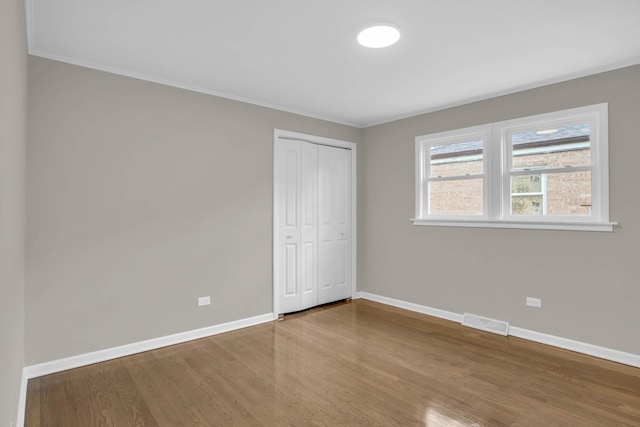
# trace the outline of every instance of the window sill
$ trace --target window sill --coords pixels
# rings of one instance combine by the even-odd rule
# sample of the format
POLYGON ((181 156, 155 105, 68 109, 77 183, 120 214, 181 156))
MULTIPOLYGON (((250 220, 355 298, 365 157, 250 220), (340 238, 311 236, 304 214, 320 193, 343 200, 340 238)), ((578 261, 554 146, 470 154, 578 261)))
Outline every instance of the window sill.
POLYGON ((490 228, 529 229, 561 230, 576 231, 587 231, 612 232, 614 226, 619 224, 616 222, 575 222, 553 221, 526 221, 504 220, 445 220, 423 219, 411 219, 413 225, 426 226, 465 227, 490 228))

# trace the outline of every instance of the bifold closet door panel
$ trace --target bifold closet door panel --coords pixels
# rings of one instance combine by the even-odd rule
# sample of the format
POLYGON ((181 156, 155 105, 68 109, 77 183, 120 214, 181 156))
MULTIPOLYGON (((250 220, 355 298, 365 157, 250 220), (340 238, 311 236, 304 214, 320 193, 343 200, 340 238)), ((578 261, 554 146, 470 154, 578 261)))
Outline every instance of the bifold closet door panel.
POLYGON ((274 234, 276 245, 274 256, 274 279, 279 284, 275 288, 278 293, 279 309, 281 313, 297 311, 317 305, 317 240, 318 236, 317 225, 317 145, 291 140, 281 140, 275 146, 275 195, 274 199, 276 224, 274 234))
POLYGON ((318 303, 321 304, 351 297, 351 208, 351 150, 326 146, 318 146, 318 225, 319 229, 318 250, 318 303))
POLYGON ((300 248, 301 294, 301 304, 299 310, 309 308, 318 305, 318 290, 317 286, 318 278, 318 161, 318 145, 300 141, 302 154, 301 161, 301 192, 300 196, 301 204, 301 243, 300 248))
POLYGON ((278 142, 275 146, 275 157, 274 166, 275 182, 274 213, 276 220, 276 224, 274 228, 274 237, 276 244, 274 251, 274 279, 278 284, 277 288, 280 312, 287 312, 299 310, 300 302, 300 274, 298 266, 300 255, 300 195, 301 151, 300 142, 284 140, 278 142))

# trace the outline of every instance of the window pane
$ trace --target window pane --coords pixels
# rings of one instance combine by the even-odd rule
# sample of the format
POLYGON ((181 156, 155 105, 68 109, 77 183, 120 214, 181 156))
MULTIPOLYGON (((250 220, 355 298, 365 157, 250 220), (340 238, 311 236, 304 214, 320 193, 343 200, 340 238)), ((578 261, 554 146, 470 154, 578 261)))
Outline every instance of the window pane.
POLYGON ((473 175, 483 173, 483 140, 474 140, 472 141, 462 142, 433 146, 429 149, 430 159, 430 177, 443 177, 473 175))
POLYGON ((513 170, 551 168, 560 168, 568 166, 586 166, 591 164, 590 135, 590 128, 588 123, 557 128, 542 128, 536 131, 530 131, 511 135, 513 154, 513 170))
POLYGON ((512 194, 521 193, 538 193, 542 194, 543 190, 542 174, 533 175, 513 176, 511 180, 511 190, 512 194))
POLYGON ((544 173, 511 177, 511 210, 513 215, 538 215, 561 216, 587 216, 591 214, 591 188, 592 182, 591 171, 545 174, 544 173))
POLYGON ((524 196, 512 196, 512 211, 514 215, 542 215, 544 212, 544 199, 542 195, 528 195, 524 196))
POLYGON ((437 215, 483 215, 483 178, 469 179, 429 182, 429 213, 437 215))

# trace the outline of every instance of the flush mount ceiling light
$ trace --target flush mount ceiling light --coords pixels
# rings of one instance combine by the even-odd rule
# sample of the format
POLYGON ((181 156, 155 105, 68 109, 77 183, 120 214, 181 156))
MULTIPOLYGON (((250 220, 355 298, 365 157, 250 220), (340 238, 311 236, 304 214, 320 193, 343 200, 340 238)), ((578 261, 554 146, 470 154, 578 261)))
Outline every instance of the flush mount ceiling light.
POLYGON ((552 134, 558 132, 558 129, 548 129, 544 130, 536 131, 536 134, 541 135, 545 135, 552 134))
POLYGON ((369 27, 361 31, 358 35, 357 39, 360 44, 366 47, 373 48, 383 48, 392 45, 398 41, 400 37, 400 32, 395 28, 387 24, 383 25, 382 24, 369 27))

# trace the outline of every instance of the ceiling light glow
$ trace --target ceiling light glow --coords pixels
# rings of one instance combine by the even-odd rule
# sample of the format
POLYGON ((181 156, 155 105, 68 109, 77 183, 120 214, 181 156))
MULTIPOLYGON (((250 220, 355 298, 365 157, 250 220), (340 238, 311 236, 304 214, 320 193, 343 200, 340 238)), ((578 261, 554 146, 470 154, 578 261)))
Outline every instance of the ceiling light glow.
POLYGON ((369 27, 361 31, 358 35, 357 39, 360 44, 366 47, 373 48, 383 48, 392 45, 398 41, 400 37, 400 32, 394 27, 387 25, 377 25, 375 26, 369 27))
POLYGON ((536 131, 536 134, 541 135, 545 135, 552 134, 558 132, 558 129, 548 129, 544 130, 536 131))

